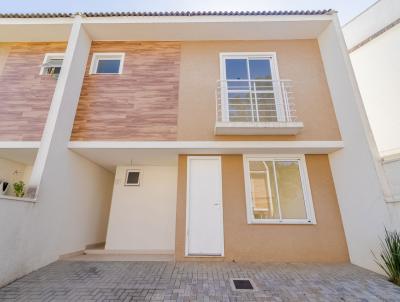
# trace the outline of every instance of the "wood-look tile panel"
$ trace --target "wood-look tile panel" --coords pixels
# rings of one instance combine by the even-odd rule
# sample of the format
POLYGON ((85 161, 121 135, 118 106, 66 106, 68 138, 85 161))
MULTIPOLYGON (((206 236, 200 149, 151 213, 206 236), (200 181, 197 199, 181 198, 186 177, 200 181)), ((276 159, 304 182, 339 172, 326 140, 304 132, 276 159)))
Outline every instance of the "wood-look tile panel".
POLYGON ((86 73, 76 116, 71 140, 175 140, 177 131, 178 92, 179 86, 180 42, 93 42, 87 66, 86 73), (125 52, 125 58, 122 75, 88 75, 93 52, 125 52))
POLYGON ((1 55, 5 56, 2 69, 0 73, 0 140, 15 140, 19 141, 30 140, 40 140, 56 84, 56 80, 50 76, 38 74, 46 52, 65 52, 66 43, 0 43, 1 55))

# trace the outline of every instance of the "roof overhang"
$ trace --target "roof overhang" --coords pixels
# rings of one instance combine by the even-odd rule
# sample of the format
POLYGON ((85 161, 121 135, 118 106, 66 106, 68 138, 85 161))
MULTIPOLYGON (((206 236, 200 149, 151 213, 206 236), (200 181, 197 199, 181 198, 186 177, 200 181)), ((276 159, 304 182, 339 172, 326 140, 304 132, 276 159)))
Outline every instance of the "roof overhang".
POLYGON ((331 15, 325 15, 321 16, 197 16, 133 17, 100 17, 84 18, 82 22, 85 28, 93 40, 127 40, 150 41, 176 41, 221 40, 239 40, 306 39, 316 38, 327 26, 332 19, 331 15))
POLYGON ((0 42, 63 42, 68 41, 69 35, 73 22, 73 18, 68 18, 0 18, 0 42))
POLYGON ((328 154, 343 148, 343 141, 146 141, 135 142, 131 141, 126 142, 120 141, 74 141, 69 143, 69 149, 75 152, 109 170, 114 171, 115 167, 119 165, 128 165, 132 163, 139 165, 169 165, 177 163, 177 159, 179 154, 203 155, 208 154, 261 154, 265 153, 276 154, 328 154))
MULTIPOLYGON (((170 41, 231 40, 312 39, 317 38, 332 20, 333 15, 280 15, 256 16, 248 15, 242 16, 228 15, 214 16, 122 16, 100 17, 84 17, 80 19, 84 27, 93 40, 108 41, 170 41)), ((62 18, 0 18, 0 42, 33 42, 56 41, 67 41, 71 27, 74 21, 74 17, 64 17, 62 18)))

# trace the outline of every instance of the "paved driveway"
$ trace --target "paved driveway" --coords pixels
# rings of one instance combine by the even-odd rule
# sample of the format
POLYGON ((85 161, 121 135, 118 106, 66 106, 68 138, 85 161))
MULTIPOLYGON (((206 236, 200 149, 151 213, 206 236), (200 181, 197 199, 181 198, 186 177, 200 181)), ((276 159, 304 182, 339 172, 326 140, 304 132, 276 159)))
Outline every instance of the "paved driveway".
POLYGON ((349 264, 332 265, 320 264, 255 264, 215 263, 133 262, 102 262, 58 261, 26 276, 0 289, 0 301, 7 301, 297 301, 400 301, 400 288, 388 282, 381 276, 349 264), (251 278, 258 290, 251 292, 238 292, 231 289, 230 278, 251 278))

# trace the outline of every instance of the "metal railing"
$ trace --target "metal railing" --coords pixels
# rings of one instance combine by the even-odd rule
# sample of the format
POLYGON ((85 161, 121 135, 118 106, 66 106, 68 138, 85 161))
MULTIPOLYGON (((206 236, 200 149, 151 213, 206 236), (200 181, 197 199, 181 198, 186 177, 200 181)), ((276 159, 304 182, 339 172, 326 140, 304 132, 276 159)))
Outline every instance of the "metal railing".
POLYGON ((217 106, 216 110, 217 114, 217 121, 222 122, 295 122, 296 120, 293 98, 292 84, 292 80, 281 80, 277 81, 271 80, 219 80, 217 83, 216 100, 217 106))

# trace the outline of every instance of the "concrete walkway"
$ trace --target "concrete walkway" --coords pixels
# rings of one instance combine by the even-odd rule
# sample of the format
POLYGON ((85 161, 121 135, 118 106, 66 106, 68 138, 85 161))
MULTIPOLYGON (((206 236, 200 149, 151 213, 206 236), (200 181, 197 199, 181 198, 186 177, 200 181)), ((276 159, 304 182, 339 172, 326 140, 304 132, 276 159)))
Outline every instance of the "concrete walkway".
POLYGON ((25 276, 0 290, 0 301, 297 301, 400 301, 400 288, 387 281, 381 276, 349 264, 259 264, 255 263, 243 264, 216 262, 191 263, 187 262, 113 262, 59 261, 25 276), (232 290, 230 278, 251 278, 257 290, 241 292, 232 290))

